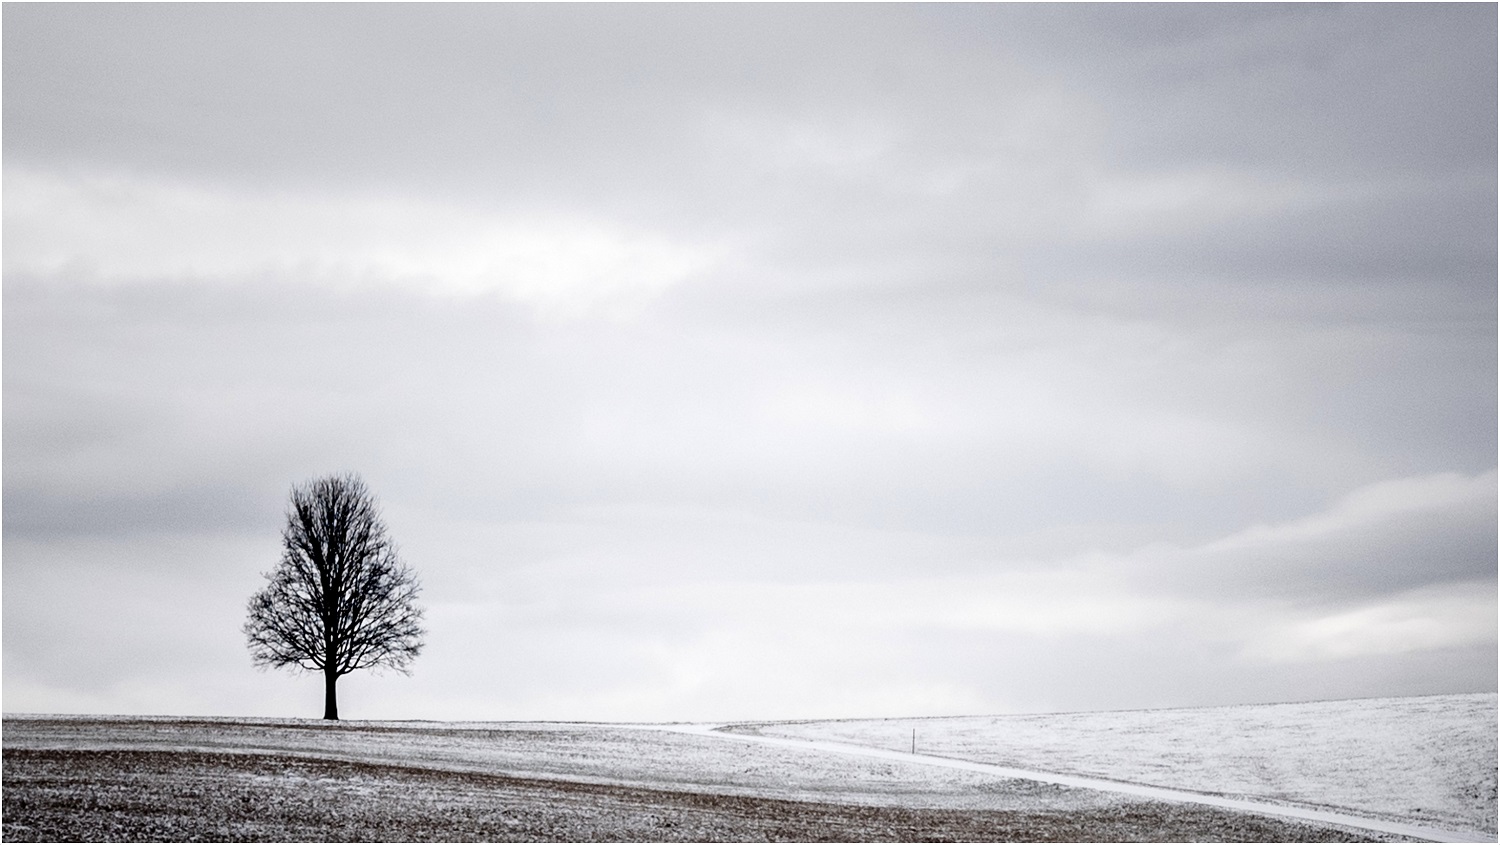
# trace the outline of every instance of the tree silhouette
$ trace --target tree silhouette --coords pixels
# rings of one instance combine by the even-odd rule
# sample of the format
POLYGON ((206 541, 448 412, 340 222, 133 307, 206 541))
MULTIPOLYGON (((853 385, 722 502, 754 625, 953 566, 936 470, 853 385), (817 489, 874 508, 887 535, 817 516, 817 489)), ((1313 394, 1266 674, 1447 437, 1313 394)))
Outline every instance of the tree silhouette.
POLYGON ((325 476, 292 488, 280 564, 265 576, 269 583, 250 599, 244 630, 254 664, 261 667, 294 667, 323 673, 325 681, 325 719, 338 719, 336 684, 338 678, 355 670, 383 666, 407 673, 407 666, 423 648, 422 609, 414 604, 421 587, 410 569, 401 561, 381 519, 375 500, 358 475, 325 476))

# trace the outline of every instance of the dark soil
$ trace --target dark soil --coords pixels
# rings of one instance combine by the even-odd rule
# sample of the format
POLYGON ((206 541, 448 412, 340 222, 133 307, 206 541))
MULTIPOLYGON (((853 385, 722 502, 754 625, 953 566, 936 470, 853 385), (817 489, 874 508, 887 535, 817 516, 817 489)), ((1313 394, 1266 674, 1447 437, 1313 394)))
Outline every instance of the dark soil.
POLYGON ((966 811, 832 804, 656 790, 356 763, 280 755, 199 752, 17 749, 3 753, 3 838, 7 841, 800 841, 1099 841, 1372 841, 1350 831, 1197 806, 1141 801, 1075 812, 966 811))

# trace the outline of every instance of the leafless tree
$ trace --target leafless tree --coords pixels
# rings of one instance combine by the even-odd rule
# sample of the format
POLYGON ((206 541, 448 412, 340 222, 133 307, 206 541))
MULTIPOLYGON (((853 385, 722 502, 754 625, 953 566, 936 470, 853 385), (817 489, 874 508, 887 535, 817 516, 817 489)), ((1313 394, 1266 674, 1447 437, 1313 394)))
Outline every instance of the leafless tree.
POLYGON ((244 630, 255 665, 263 667, 294 667, 322 673, 325 680, 325 719, 338 719, 336 684, 338 677, 363 668, 386 667, 404 672, 423 647, 422 609, 414 603, 421 587, 411 570, 402 562, 388 535, 374 498, 358 475, 348 474, 319 478, 292 489, 279 566, 265 575, 269 583, 251 598, 244 630))

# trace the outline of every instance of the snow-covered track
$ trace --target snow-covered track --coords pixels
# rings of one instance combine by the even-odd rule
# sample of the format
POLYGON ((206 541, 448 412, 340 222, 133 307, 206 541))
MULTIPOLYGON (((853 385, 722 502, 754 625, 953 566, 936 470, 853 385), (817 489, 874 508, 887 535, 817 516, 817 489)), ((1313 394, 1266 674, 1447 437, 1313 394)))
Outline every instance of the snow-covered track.
POLYGON ((1446 829, 1359 816, 1327 810, 1234 798, 1186 790, 1082 776, 1027 770, 954 758, 903 752, 869 746, 823 740, 786 738, 725 731, 727 724, 671 724, 667 725, 643 725, 639 727, 718 737, 726 740, 878 758, 901 762, 944 767, 1059 785, 1105 791, 1171 802, 1192 803, 1243 812, 1277 816, 1384 833, 1436 842, 1496 842, 1496 835, 1475 831, 1446 829))

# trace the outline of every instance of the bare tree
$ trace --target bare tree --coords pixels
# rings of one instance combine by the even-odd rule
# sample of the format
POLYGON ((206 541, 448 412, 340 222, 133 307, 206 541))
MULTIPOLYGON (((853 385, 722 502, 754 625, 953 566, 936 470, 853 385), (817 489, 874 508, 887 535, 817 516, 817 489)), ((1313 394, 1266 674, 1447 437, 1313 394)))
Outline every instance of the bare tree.
POLYGON ((244 630, 255 665, 263 667, 294 667, 322 673, 325 680, 325 719, 337 719, 336 681, 341 675, 363 668, 388 667, 404 673, 423 647, 422 610, 414 603, 421 586, 400 558, 387 533, 374 499, 358 475, 349 474, 319 478, 292 489, 279 566, 265 575, 269 583, 251 598, 244 630))

